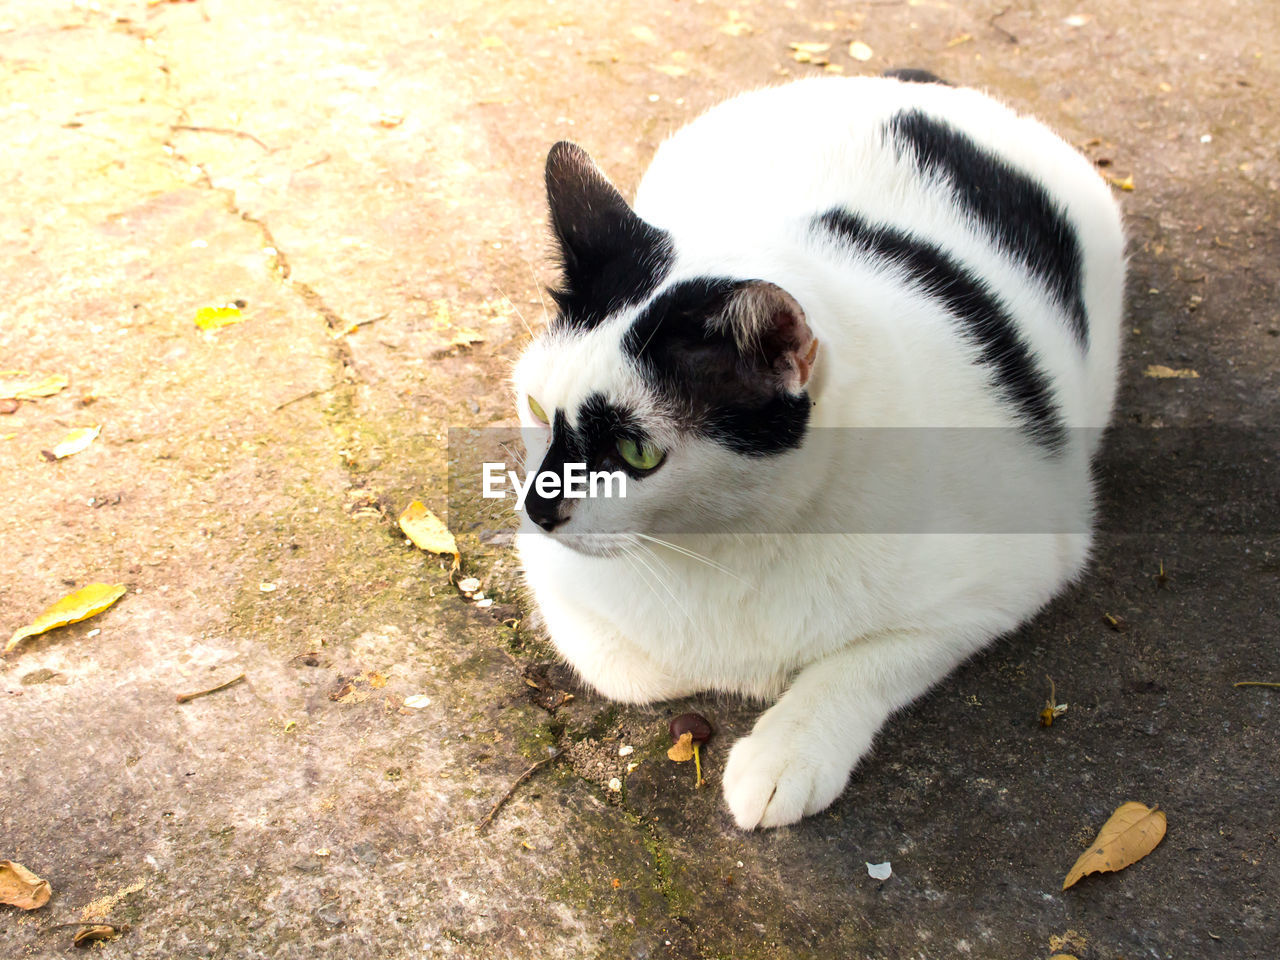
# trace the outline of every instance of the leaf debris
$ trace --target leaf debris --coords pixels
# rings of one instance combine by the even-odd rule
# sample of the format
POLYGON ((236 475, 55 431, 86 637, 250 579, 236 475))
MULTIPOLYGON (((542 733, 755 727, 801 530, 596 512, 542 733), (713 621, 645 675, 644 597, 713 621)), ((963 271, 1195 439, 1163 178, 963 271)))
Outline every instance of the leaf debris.
POLYGON ((69 379, 63 374, 46 374, 15 370, 2 370, 0 374, 0 399, 26 400, 30 401, 55 395, 69 385, 69 379))
POLYGON ((1094 873, 1120 871, 1146 856, 1158 845, 1165 835, 1167 827, 1166 814, 1157 807, 1150 807, 1138 802, 1127 802, 1118 807, 1101 829, 1090 848, 1081 854, 1063 882, 1062 890, 1066 890, 1085 876, 1094 873))
POLYGON ((1172 368, 1165 365, 1156 364, 1147 366, 1144 371, 1144 376, 1157 379, 1198 379, 1200 375, 1196 370, 1190 368, 1178 369, 1172 368))
POLYGON ((460 553, 453 535, 443 521, 420 501, 413 501, 400 515, 398 522, 401 529, 413 544, 424 551, 440 555, 452 556, 452 570, 457 570, 460 565, 460 553))
POLYGON ((28 637, 34 636, 59 627, 82 621, 107 609, 128 591, 124 584, 91 583, 83 588, 65 596, 44 611, 31 623, 15 632, 7 643, 3 652, 7 653, 28 637))
POLYGON ((221 307, 202 307, 197 310, 194 321, 197 327, 203 331, 210 331, 241 322, 245 319, 238 307, 233 304, 221 307))
POLYGON ((84 451, 97 437, 101 431, 101 426, 79 428, 71 431, 49 452, 53 459, 62 459, 84 451))
POLYGON ((180 704, 185 703, 198 698, 227 689, 245 680, 247 675, 242 673, 232 679, 211 688, 193 692, 188 694, 177 695, 175 699, 176 703, 180 704))
POLYGON ((23 910, 33 910, 42 907, 49 901, 52 891, 49 882, 36 875, 21 864, 8 860, 1 860, 0 865, 0 903, 11 905, 23 910))

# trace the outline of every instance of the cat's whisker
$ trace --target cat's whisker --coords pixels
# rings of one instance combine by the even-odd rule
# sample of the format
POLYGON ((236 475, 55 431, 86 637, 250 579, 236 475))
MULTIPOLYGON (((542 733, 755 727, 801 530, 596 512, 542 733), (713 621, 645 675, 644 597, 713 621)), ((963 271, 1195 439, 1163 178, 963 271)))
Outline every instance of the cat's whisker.
POLYGON ((677 607, 688 622, 692 620, 687 608, 680 600, 676 594, 653 567, 645 561, 643 551, 652 554, 644 544, 636 543, 636 551, 631 554, 635 559, 649 571, 671 600, 677 607))
POLYGON ((544 324, 550 324, 551 318, 543 294, 542 287, 532 263, 526 257, 524 261, 528 268, 534 283, 534 289, 537 294, 542 308, 544 324))
POLYGON ((522 312, 496 281, 493 281, 493 286, 497 289, 499 293, 515 313, 531 338, 535 338, 535 334, 528 323, 522 312))
POLYGON ((746 584, 747 581, 729 568, 697 552, 667 540, 636 532, 635 536, 641 539, 669 549, 688 558, 702 563, 715 570, 746 584))

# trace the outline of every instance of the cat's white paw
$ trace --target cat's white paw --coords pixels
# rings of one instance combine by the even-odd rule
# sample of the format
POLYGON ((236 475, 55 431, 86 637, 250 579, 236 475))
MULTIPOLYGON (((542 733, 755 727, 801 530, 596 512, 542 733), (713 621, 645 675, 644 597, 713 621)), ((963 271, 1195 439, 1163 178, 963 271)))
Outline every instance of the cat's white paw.
POLYGON ((736 823, 742 829, 784 826, 826 808, 841 794, 853 766, 840 751, 823 751, 803 726, 760 724, 752 734, 738 741, 731 749, 723 778, 724 795, 736 823))

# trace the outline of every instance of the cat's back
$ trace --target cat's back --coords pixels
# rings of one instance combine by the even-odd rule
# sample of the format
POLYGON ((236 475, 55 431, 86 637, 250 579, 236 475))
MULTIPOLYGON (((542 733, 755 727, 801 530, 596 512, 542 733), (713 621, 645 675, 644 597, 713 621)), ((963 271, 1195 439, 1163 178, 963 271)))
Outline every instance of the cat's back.
POLYGON ((908 221, 920 203, 920 184, 934 175, 917 161, 921 152, 949 155, 939 158, 955 164, 972 163, 972 157, 959 156, 957 136, 1016 171, 1033 178, 1083 223, 1092 215, 1119 224, 1107 187, 1084 158, 1038 120, 1020 114, 980 91, 937 83, 906 82, 887 77, 822 77, 748 92, 719 104, 672 135, 659 148, 637 191, 635 209, 645 220, 677 233, 707 224, 708 217, 763 221, 819 215, 838 203, 908 221))
MULTIPOLYGON (((669 233, 688 266, 764 276, 787 287, 786 278, 769 274, 775 263, 786 271, 813 254, 834 231, 849 239, 879 229, 927 248, 979 282, 1006 309, 1015 328, 1046 372, 1067 426, 1103 426, 1109 417, 1118 362, 1125 245, 1119 212, 1109 188, 1087 159, 1043 124, 976 90, 878 77, 809 79, 743 94, 706 112, 661 145, 637 192, 636 212, 669 233)), ((900 255, 883 242, 878 247, 892 260, 900 255)))

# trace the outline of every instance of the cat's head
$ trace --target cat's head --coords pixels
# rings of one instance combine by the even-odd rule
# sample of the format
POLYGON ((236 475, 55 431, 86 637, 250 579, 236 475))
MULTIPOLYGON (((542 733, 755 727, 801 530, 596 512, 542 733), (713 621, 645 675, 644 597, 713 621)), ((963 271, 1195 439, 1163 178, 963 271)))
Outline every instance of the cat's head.
POLYGON ((544 530, 569 547, 592 554, 613 554, 633 536, 751 528, 753 519, 776 507, 775 498, 786 493, 786 462, 805 439, 810 407, 807 391, 818 348, 799 302, 778 286, 765 280, 707 274, 680 260, 678 240, 640 218, 581 148, 563 141, 551 149, 545 169, 551 221, 562 266, 562 285, 553 293, 558 315, 531 344, 517 365, 514 380, 527 451, 526 469, 563 476, 566 463, 585 464, 585 471, 621 471, 626 477, 626 497, 571 498, 531 488, 525 501, 526 531, 544 530))

